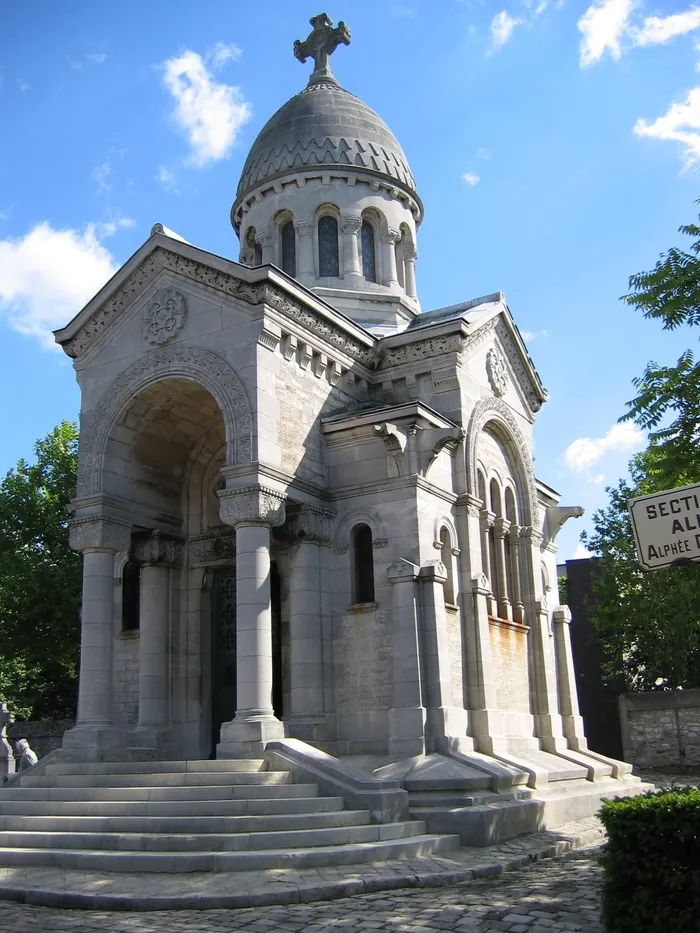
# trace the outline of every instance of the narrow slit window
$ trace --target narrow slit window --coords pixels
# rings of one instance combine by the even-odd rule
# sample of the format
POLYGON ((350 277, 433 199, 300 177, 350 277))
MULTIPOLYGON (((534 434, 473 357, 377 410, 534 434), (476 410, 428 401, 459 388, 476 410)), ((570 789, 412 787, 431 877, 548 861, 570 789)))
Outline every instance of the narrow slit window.
POLYGON ((372 532, 368 525, 358 525, 355 530, 353 538, 354 552, 354 575, 355 603, 364 603, 375 602, 375 593, 372 532))
POLYGON ((361 232, 362 264, 363 275, 366 281, 373 282, 377 282, 376 267, 375 240, 374 228, 368 220, 362 221, 361 232))
POLYGON ((292 277, 296 277, 296 238, 293 220, 289 220, 283 224, 280 231, 281 243, 281 261, 283 271, 292 277))
POLYGON ((329 215, 324 215, 318 221, 319 277, 339 277, 339 258, 338 225, 336 218, 329 215))

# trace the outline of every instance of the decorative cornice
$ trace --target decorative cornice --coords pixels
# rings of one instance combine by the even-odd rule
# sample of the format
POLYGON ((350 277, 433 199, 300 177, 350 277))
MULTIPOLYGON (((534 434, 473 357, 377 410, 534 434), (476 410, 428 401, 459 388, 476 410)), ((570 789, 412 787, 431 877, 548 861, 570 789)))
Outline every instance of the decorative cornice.
POLYGON ((281 288, 268 282, 248 283, 234 275, 160 247, 143 261, 127 280, 83 325, 75 335, 63 344, 64 351, 72 358, 81 357, 90 349, 111 324, 121 316, 162 272, 168 271, 254 306, 264 304, 297 323, 366 367, 373 368, 376 364, 375 350, 345 331, 339 324, 329 320, 319 312, 290 296, 281 288))
POLYGON ((517 379, 519 385, 524 394, 533 413, 537 412, 542 407, 543 401, 541 391, 535 384, 529 367, 520 349, 513 339, 504 320, 499 316, 496 325, 496 334, 499 339, 508 359, 509 364, 517 379))

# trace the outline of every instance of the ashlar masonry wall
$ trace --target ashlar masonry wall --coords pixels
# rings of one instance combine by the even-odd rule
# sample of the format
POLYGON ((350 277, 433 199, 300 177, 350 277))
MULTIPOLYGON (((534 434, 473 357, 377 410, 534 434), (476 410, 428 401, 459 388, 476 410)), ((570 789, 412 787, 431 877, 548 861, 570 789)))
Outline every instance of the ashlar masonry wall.
POLYGON ((663 691, 621 695, 619 703, 624 760, 644 768, 658 768, 662 770, 687 769, 700 767, 700 690, 663 691))

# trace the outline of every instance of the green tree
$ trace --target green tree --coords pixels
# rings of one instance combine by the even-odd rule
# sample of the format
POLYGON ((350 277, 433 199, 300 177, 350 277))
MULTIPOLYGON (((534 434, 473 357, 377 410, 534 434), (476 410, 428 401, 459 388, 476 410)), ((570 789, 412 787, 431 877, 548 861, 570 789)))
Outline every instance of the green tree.
POLYGON ((81 574, 81 556, 70 550, 68 538, 67 507, 76 484, 78 431, 75 424, 64 421, 35 444, 35 463, 20 460, 0 481, 0 672, 0 697, 22 718, 72 717, 75 711, 79 641, 79 617, 81 574))
MULTIPOLYGON (((649 449, 635 456, 630 463, 630 478, 621 480, 616 487, 608 488, 609 505, 593 514, 593 533, 582 535, 582 540, 590 551, 600 556, 593 585, 595 596, 591 606, 591 618, 600 638, 604 656, 604 673, 609 683, 624 682, 627 690, 651 690, 657 688, 700 687, 700 566, 684 566, 644 573, 638 562, 627 505, 629 498, 658 490, 654 469, 660 453, 653 444, 649 449)), ((688 476, 686 482, 696 482, 696 477, 688 476)))

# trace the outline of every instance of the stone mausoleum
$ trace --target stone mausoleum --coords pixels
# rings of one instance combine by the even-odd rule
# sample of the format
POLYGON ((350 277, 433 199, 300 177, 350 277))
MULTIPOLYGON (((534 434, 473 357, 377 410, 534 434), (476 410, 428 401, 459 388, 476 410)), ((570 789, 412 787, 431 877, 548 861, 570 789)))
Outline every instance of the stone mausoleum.
MULTIPOLYGON (((405 154, 391 130, 370 107, 339 85, 330 68, 330 55, 351 37, 322 14, 293 54, 314 64, 307 86, 272 115, 249 151, 230 212, 240 245, 237 259, 223 258, 194 247, 160 225, 93 300, 55 337, 74 364, 82 395, 79 474, 70 541, 84 559, 81 658, 77 725, 64 739, 64 758, 126 760, 141 749, 161 759, 260 758, 271 748, 293 747, 298 758, 374 779, 390 778, 415 793, 415 811, 482 793, 504 802, 541 795, 589 801, 587 815, 604 793, 621 793, 630 768, 589 751, 579 714, 569 635, 570 610, 558 601, 555 538, 564 521, 583 510, 559 506, 558 494, 533 473, 532 425, 547 396, 501 292, 435 310, 422 310, 416 283, 417 242, 424 209, 405 154)), ((558 816, 582 814, 565 805, 558 816)))

